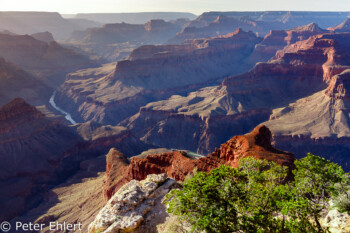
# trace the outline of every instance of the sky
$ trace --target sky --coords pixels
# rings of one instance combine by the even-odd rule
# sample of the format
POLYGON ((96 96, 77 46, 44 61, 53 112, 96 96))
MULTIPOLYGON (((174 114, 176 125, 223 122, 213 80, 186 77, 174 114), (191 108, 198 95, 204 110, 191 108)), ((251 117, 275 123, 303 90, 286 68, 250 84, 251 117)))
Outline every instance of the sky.
POLYGON ((64 14, 85 13, 106 13, 129 12, 172 11, 190 12, 197 14, 208 11, 254 11, 277 10, 317 11, 350 11, 350 0, 0 0, 0 11, 42 11, 59 12, 64 14))

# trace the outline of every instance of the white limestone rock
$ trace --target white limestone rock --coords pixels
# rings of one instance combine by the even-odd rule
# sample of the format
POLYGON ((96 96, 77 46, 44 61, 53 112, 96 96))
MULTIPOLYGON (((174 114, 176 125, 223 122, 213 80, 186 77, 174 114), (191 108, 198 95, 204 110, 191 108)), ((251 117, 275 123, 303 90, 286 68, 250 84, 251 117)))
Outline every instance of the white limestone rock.
POLYGON ((340 213, 337 209, 333 209, 331 210, 330 210, 324 219, 324 226, 329 227, 330 232, 335 233, 348 233, 347 225, 349 221, 349 217, 350 217, 348 213, 340 213))
POLYGON ((152 175, 148 175, 146 179, 142 181, 133 180, 121 187, 117 193, 112 197, 99 213, 93 222, 89 226, 89 233, 100 233, 129 232, 135 229, 143 222, 144 218, 154 205, 154 200, 166 194, 171 186, 176 182, 175 180, 168 178, 166 174, 161 174, 157 175, 153 174, 152 175))

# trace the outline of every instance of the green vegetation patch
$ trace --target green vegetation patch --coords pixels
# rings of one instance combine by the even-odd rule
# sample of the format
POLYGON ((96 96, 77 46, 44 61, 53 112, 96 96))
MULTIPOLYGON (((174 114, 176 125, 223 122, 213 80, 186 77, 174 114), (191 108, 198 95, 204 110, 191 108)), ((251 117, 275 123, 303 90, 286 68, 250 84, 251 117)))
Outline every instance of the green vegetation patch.
POLYGON ((223 166, 213 170, 209 173, 198 172, 192 178, 185 181, 181 190, 174 190, 167 195, 166 202, 168 207, 167 211, 178 216, 181 221, 188 222, 192 227, 192 232, 226 232, 261 233, 265 232, 298 233, 329 232, 320 223, 321 215, 330 208, 328 203, 330 199, 336 200, 336 205, 340 211, 350 211, 349 190, 349 176, 340 166, 320 157, 309 154, 305 158, 295 161, 296 168, 293 172, 294 179, 288 178, 289 169, 268 161, 251 158, 241 159, 239 169, 223 166))

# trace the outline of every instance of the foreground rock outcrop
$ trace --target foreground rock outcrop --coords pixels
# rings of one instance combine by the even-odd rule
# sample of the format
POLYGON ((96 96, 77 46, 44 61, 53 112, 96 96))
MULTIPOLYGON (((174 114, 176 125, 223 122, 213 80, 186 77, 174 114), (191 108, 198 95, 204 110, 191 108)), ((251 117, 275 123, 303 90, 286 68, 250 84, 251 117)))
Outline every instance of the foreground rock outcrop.
POLYGON ((246 157, 253 157, 259 159, 264 159, 275 162, 284 166, 292 167, 294 162, 294 158, 293 154, 275 149, 271 145, 271 132, 264 126, 259 126, 250 133, 242 136, 235 136, 227 142, 223 144, 211 154, 205 157, 195 159, 184 152, 178 151, 154 155, 149 155, 145 158, 132 158, 128 167, 126 161, 120 153, 116 153, 113 149, 107 157, 107 161, 110 161, 109 157, 114 157, 114 164, 107 163, 108 176, 107 177, 107 185, 105 191, 105 197, 108 199, 126 182, 134 179, 139 180, 143 180, 150 174, 157 174, 166 173, 168 176, 177 180, 185 180, 186 176, 192 173, 194 169, 206 172, 225 164, 234 167, 238 167, 240 159, 246 157), (114 169, 114 173, 110 173, 114 167, 119 169, 114 169))
POLYGON ((145 158, 139 158, 135 157, 129 162, 124 155, 115 149, 111 149, 107 156, 107 177, 104 195, 109 201, 96 217, 94 221, 89 225, 89 233, 104 232, 158 232, 156 225, 163 224, 169 216, 166 212, 162 199, 178 181, 184 181, 187 176, 193 174, 194 170, 207 172, 224 164, 233 167, 238 167, 240 158, 251 157, 273 161, 283 166, 293 168, 294 164, 294 158, 293 154, 275 149, 271 145, 271 133, 267 127, 263 126, 259 126, 250 133, 242 136, 235 136, 210 155, 197 159, 190 156, 185 152, 181 151, 152 155, 149 155, 145 158))
POLYGON ((121 187, 118 191, 108 202, 105 206, 99 213, 93 222, 89 226, 89 233, 126 232, 135 232, 135 230, 145 219, 147 215, 150 221, 155 218, 162 219, 161 212, 165 213, 165 208, 159 205, 162 198, 168 193, 170 189, 176 182, 174 179, 167 178, 167 174, 157 174, 159 175, 149 174, 147 178, 141 181, 133 180, 121 187))
POLYGON ((328 213, 321 220, 321 224, 326 227, 328 227, 329 231, 332 233, 346 233, 350 231, 350 216, 347 212, 343 213, 341 213, 336 209, 330 209, 328 213))

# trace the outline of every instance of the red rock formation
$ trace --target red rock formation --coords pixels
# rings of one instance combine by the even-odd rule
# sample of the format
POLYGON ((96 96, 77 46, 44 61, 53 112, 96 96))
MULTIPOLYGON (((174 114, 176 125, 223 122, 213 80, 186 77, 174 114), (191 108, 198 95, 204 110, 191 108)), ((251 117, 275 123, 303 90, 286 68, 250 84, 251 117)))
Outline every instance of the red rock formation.
POLYGON ((132 179, 141 180, 145 179, 148 174, 156 174, 167 173, 169 177, 183 181, 187 175, 192 173, 195 168, 199 171, 207 172, 224 164, 234 167, 238 167, 239 159, 246 157, 253 157, 259 159, 265 159, 269 161, 274 161, 280 165, 292 167, 294 163, 294 155, 290 153, 281 151, 276 149, 271 146, 271 132, 264 126, 259 126, 250 133, 242 136, 235 136, 210 155, 199 159, 194 159, 190 157, 184 152, 179 151, 168 153, 153 155, 149 155, 145 158, 132 158, 129 167, 126 166, 125 158, 113 150, 107 157, 107 185, 104 194, 108 199, 124 184, 132 179), (112 167, 120 168, 114 170, 114 175, 112 175, 112 167), (116 180, 112 179, 116 176, 116 180), (115 185, 110 185, 112 183, 115 185))
POLYGON ((285 30, 274 30, 270 31, 270 33, 265 36, 263 41, 257 45, 254 51, 249 59, 250 59, 252 63, 265 62, 272 58, 276 53, 277 51, 282 49, 286 46, 295 43, 299 41, 305 40, 312 36, 329 32, 329 31, 322 29, 315 23, 311 23, 304 26, 297 27, 293 29, 285 30))
POLYGON ((218 157, 222 160, 227 164, 233 167, 238 167, 240 158, 253 157, 257 159, 265 159, 269 161, 273 161, 280 165, 285 166, 292 166, 293 164, 294 158, 293 154, 276 149, 272 147, 271 142, 271 133, 269 129, 265 126, 259 126, 250 133, 242 136, 236 136, 231 139, 220 147, 220 149, 216 149, 214 153, 210 156, 218 157))
POLYGON ((339 74, 349 68, 349 54, 350 50, 346 41, 350 40, 350 34, 345 33, 343 34, 325 34, 313 36, 306 40, 294 43, 277 52, 275 57, 268 63, 258 64, 252 71, 242 75, 226 79, 222 84, 229 86, 232 81, 232 86, 236 85, 234 83, 244 77, 250 80, 255 79, 257 80, 267 76, 279 76, 283 79, 288 79, 293 78, 297 80, 308 78, 310 81, 317 81, 316 85, 322 83, 323 80, 327 84, 333 76, 339 74))
POLYGON ((106 157, 106 181, 104 191, 104 197, 107 201, 113 194, 114 190, 116 190, 116 186, 118 186, 118 182, 123 183, 124 183, 128 182, 125 175, 125 171, 129 165, 130 162, 128 160, 126 156, 114 148, 112 148, 109 152, 106 157))
POLYGON ((347 42, 350 38, 350 34, 346 33, 340 34, 327 34, 312 36, 307 40, 298 42, 289 46, 285 47, 284 49, 277 52, 275 58, 284 62, 291 63, 295 66, 304 65, 310 65, 314 64, 320 67, 322 66, 323 72, 323 80, 328 83, 332 76, 339 74, 345 70, 349 68, 349 48, 347 42))

